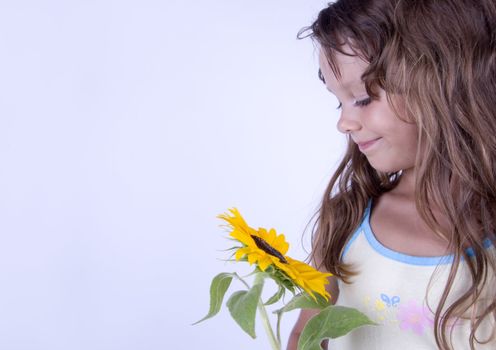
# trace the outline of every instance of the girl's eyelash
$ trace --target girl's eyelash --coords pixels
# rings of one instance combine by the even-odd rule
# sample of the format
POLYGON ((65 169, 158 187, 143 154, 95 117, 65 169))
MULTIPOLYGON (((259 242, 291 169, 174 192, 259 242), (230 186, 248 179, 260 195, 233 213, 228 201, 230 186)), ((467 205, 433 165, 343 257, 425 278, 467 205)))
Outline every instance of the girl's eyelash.
POLYGON ((372 98, 368 97, 362 100, 354 102, 356 106, 363 107, 371 103, 371 99, 372 98))
MULTIPOLYGON (((355 102, 355 106, 362 107, 366 106, 371 103, 372 99, 369 97, 366 98, 362 100, 358 101, 355 102)), ((336 108, 339 109, 342 107, 342 103, 339 103, 339 106, 336 108)))

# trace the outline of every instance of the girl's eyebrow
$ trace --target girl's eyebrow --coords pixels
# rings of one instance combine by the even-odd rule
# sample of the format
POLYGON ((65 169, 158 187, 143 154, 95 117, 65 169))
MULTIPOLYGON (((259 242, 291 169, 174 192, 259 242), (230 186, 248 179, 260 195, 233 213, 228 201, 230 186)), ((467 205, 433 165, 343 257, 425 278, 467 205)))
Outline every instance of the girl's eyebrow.
POLYGON ((318 70, 318 76, 319 78, 323 83, 326 87, 326 88, 330 93, 334 94, 327 86, 325 79, 322 72, 320 68, 318 70))
POLYGON ((326 84, 325 79, 320 68, 318 70, 318 76, 321 81, 325 84, 326 84))

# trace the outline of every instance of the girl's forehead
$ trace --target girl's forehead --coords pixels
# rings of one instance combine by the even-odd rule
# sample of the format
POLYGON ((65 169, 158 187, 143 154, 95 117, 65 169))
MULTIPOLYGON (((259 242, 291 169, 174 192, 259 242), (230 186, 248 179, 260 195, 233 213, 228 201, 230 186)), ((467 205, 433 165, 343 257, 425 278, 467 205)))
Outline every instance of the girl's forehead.
MULTIPOLYGON (((328 58, 322 49, 319 51, 319 61, 320 69, 324 77, 327 87, 331 90, 348 88, 351 86, 361 84, 361 76, 369 64, 357 56, 351 56, 345 55, 337 51, 333 52, 333 59, 339 71, 339 79, 334 73, 330 66, 328 58)), ((347 51, 345 47, 345 52, 353 54, 350 48, 347 51)))

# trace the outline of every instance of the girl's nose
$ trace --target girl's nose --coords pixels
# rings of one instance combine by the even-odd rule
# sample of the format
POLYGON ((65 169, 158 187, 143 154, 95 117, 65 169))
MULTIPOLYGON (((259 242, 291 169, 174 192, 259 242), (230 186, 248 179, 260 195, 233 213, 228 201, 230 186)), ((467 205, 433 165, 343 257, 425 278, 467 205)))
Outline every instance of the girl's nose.
POLYGON ((338 131, 345 134, 352 132, 357 131, 361 129, 361 125, 359 121, 355 118, 345 115, 345 113, 341 113, 340 119, 338 120, 337 127, 338 131))

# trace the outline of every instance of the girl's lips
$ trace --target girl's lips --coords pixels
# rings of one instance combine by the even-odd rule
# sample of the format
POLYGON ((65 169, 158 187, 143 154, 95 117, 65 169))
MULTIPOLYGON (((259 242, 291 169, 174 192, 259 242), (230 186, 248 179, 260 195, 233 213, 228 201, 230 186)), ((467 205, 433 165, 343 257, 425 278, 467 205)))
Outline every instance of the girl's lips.
POLYGON ((360 151, 363 151, 368 149, 374 145, 377 141, 381 139, 382 138, 378 138, 376 139, 361 143, 358 143, 358 144, 360 151))

